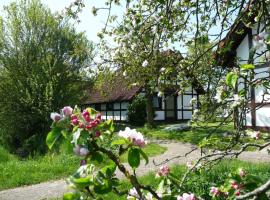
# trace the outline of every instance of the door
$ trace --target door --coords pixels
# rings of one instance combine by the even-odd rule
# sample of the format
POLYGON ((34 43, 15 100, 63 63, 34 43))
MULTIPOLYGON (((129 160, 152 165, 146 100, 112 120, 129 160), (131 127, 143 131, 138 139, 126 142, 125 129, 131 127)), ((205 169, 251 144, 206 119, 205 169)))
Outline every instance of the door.
POLYGON ((169 121, 173 121, 176 120, 176 116, 175 101, 175 97, 173 96, 166 96, 165 101, 165 119, 169 121))

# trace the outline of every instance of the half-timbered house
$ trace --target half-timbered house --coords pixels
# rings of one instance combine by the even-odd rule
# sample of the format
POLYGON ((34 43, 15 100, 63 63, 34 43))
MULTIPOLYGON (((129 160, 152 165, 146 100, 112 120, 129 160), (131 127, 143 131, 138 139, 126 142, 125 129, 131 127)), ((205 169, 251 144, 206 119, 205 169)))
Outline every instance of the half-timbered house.
MULTIPOLYGON (((269 80, 270 56, 269 52, 266 45, 258 45, 258 40, 263 39, 269 34, 265 28, 265 24, 262 22, 259 23, 254 20, 256 13, 252 14, 246 15, 249 19, 244 19, 250 22, 248 26, 241 20, 234 23, 232 27, 225 37, 219 45, 219 50, 225 49, 227 50, 217 54, 217 58, 219 58, 218 63, 219 66, 230 68, 237 67, 240 65, 250 63, 255 65, 254 73, 254 77, 248 77, 254 80, 260 78, 265 78, 269 80)), ((250 97, 249 95, 250 102, 248 103, 248 107, 245 119, 245 124, 247 128, 251 128, 259 130, 270 130, 270 99, 269 90, 265 87, 262 86, 258 87, 251 87, 247 88, 249 91, 250 97)), ((248 86, 243 79, 238 79, 238 90, 248 86)), ((250 8, 255 1, 251 1, 252 3, 245 8, 244 13, 248 13, 250 8)))

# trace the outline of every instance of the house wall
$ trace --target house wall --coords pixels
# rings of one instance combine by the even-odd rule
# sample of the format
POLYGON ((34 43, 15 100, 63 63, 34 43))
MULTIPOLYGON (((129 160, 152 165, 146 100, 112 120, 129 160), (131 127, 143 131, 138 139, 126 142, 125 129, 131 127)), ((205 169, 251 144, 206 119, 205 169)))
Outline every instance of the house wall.
MULTIPOLYGON (((184 94, 167 97, 166 96, 161 98, 155 96, 153 101, 153 105, 155 110, 155 116, 154 120, 158 121, 171 120, 175 121, 176 120, 189 120, 192 116, 193 110, 197 108, 197 105, 193 106, 189 105, 192 98, 198 99, 198 95, 194 89, 190 88, 190 89, 186 90, 184 94), (169 99, 170 97, 170 101, 168 101, 169 99)), ((100 111, 104 120, 112 119, 116 121, 127 121, 127 111, 129 103, 128 100, 124 102, 116 102, 108 103, 94 104, 84 105, 84 107, 90 106, 99 111, 100 111)))
MULTIPOLYGON (((259 86, 261 87, 251 88, 250 86, 249 98, 251 99, 250 103, 252 111, 246 113, 246 123, 245 121, 247 127, 251 127, 257 129, 265 128, 270 129, 270 105, 269 107, 270 101, 270 95, 264 95, 266 91, 270 92, 265 87, 259 86)), ((243 64, 248 63, 250 49, 253 48, 253 38, 257 33, 257 25, 252 30, 251 34, 247 34, 246 36, 238 47, 236 51, 239 59, 239 64, 243 64)), ((256 53, 254 57, 254 63, 256 67, 254 71, 255 73, 255 79, 265 77, 269 77, 269 63, 266 62, 266 54, 260 54, 267 49, 261 47, 256 53)), ((245 87, 244 80, 239 78, 238 85, 238 90, 239 90, 245 87)))

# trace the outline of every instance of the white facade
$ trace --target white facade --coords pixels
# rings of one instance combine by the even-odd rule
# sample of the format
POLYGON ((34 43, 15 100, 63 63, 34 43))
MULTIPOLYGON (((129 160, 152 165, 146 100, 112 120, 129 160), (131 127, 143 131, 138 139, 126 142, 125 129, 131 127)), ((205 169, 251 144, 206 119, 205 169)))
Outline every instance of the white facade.
MULTIPOLYGON (((261 128, 270 128, 270 106, 267 104, 270 103, 270 95, 265 93, 270 91, 265 88, 261 86, 262 87, 249 88, 250 92, 249 91, 251 100, 250 105, 252 105, 252 112, 248 112, 246 115, 246 126, 260 129, 261 128), (254 93, 254 95, 250 94, 254 93), (256 109, 253 108, 256 107, 256 109)), ((261 47, 256 50, 254 57, 255 73, 255 79, 265 77, 269 77, 269 62, 267 62, 267 58, 266 53, 266 47, 261 47)), ((253 48, 254 43, 252 42, 254 35, 257 35, 257 26, 251 30, 252 34, 247 34, 240 44, 236 49, 237 55, 238 61, 239 59, 239 64, 244 64, 248 62, 250 49, 253 48)), ((241 89, 245 86, 243 80, 239 79, 239 83, 238 88, 241 89)))
MULTIPOLYGON (((169 95, 164 97, 160 97, 154 96, 153 101, 153 106, 155 111, 155 115, 154 120, 158 121, 171 120, 173 121, 178 120, 189 120, 192 116, 193 110, 197 108, 197 103, 193 107, 190 103, 191 99, 198 99, 199 95, 197 93, 194 89, 186 90, 184 94, 171 96, 169 95)), ((104 120, 112 119, 116 121, 127 121, 127 116, 129 101, 125 101, 121 102, 114 102, 108 103, 90 104, 89 106, 93 107, 97 110, 100 111, 104 120)))

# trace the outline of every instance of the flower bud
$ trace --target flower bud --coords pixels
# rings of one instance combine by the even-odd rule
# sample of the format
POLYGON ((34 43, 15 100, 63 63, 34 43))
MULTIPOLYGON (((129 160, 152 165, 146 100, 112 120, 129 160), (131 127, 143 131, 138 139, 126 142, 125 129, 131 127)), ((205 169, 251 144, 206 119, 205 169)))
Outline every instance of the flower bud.
POLYGON ((72 115, 73 109, 69 106, 65 106, 62 110, 64 115, 67 117, 72 115))
POLYGON ((82 147, 81 149, 80 147, 80 156, 84 156, 88 155, 89 151, 87 148, 82 147))
POLYGON ((61 119, 61 115, 58 113, 51 113, 50 116, 51 119, 56 122, 60 120, 61 119))
POLYGON ((79 122, 77 118, 73 119, 72 120, 72 124, 76 126, 77 124, 78 126, 79 122))

